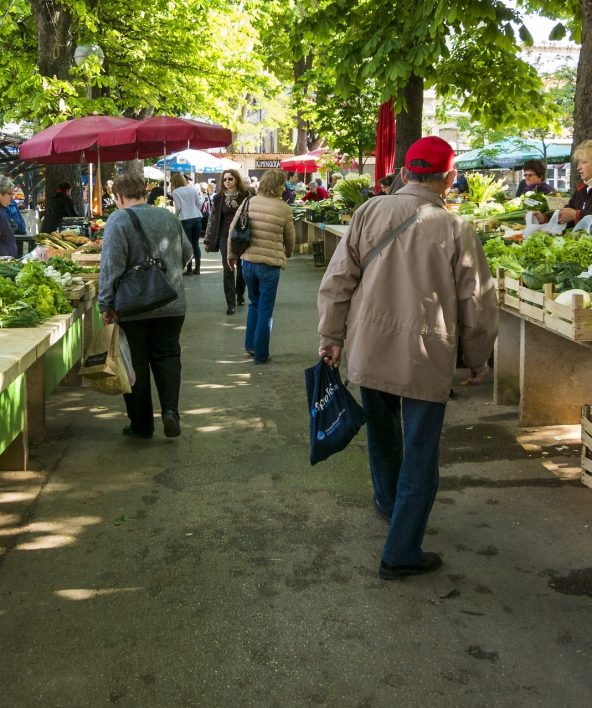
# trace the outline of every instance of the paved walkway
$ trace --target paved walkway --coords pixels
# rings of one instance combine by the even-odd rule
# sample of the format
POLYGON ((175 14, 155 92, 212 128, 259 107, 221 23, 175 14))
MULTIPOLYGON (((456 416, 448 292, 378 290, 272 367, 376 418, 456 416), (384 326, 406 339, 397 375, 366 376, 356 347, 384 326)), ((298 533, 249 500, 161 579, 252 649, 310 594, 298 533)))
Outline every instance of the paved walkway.
POLYGON ((577 449, 552 438, 546 450, 526 450, 516 442, 516 409, 492 406, 490 386, 462 389, 449 405, 442 455, 442 480, 425 547, 443 553, 445 564, 437 574, 393 583, 379 580, 377 570, 386 527, 373 513, 363 434, 345 452, 311 469, 308 463, 306 406, 302 370, 316 360, 316 293, 322 273, 308 257, 294 257, 281 279, 272 344, 272 364, 256 368, 242 352, 245 312, 226 317, 218 256, 206 256, 201 277, 186 278, 190 311, 183 337, 182 438, 165 440, 159 424, 153 441, 129 440, 120 435, 125 422, 122 399, 98 395, 87 388, 62 389, 49 400, 49 441, 35 450, 30 474, 3 475, 0 499, 0 544, 7 547, 0 565, 1 704, 9 708, 93 706, 191 707, 394 706, 590 706, 592 697, 592 491, 571 480, 560 480, 541 465, 544 458, 573 464, 577 449))

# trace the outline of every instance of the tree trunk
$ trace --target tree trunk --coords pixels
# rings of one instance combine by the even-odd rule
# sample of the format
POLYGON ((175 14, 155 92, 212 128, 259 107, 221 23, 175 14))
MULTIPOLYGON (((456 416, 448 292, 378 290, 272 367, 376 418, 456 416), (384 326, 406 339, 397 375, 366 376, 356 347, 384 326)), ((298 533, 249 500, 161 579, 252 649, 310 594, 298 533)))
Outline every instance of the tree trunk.
POLYGON ((406 85, 401 92, 407 107, 396 116, 396 140, 395 163, 395 171, 405 164, 404 163, 406 153, 411 144, 422 137, 423 88, 424 82, 422 77, 412 75, 406 85))
POLYGON ((131 160, 123 162, 123 173, 134 173, 140 175, 143 179, 143 174, 144 164, 143 160, 131 160))
MULTIPOLYGON (((297 136, 294 151, 294 155, 300 155, 308 152, 308 124, 303 118, 299 109, 296 114, 296 124, 297 136)), ((312 67, 312 54, 302 58, 294 64, 293 70, 295 83, 299 83, 303 77, 304 73, 312 67)))
MULTIPOLYGON (((581 0, 582 28, 582 43, 580 52, 577 72, 575 100, 573 145, 576 146, 585 140, 592 138, 592 114, 589 109, 592 101, 592 0, 581 0)), ((574 189, 577 175, 576 170, 571 170, 571 187, 574 189)))
MULTIPOLYGON (((41 75, 64 80, 68 78, 69 71, 73 61, 74 48, 72 36, 72 17, 66 6, 61 5, 54 0, 29 0, 35 18, 37 38, 37 62, 41 75)), ((59 184, 65 182, 72 184, 72 198, 79 213, 83 214, 84 207, 82 194, 80 165, 48 165, 45 170, 46 181, 45 186, 46 198, 54 193, 59 184)))

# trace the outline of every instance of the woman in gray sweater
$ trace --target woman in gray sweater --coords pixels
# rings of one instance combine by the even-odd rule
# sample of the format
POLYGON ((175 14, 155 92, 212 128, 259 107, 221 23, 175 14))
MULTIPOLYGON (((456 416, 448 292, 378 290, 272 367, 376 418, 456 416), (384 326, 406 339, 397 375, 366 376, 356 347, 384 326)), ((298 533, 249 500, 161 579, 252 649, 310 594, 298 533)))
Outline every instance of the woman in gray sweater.
POLYGON ((180 435, 180 420, 178 407, 181 375, 180 346, 179 340, 186 310, 182 273, 184 265, 192 258, 192 248, 178 219, 167 209, 147 205, 145 185, 141 176, 133 174, 125 174, 115 178, 113 185, 113 196, 118 209, 109 216, 104 233, 99 282, 99 307, 105 324, 119 322, 128 339, 136 380, 131 393, 124 395, 130 425, 122 429, 125 435, 141 438, 151 438, 154 430, 154 421, 151 392, 150 370, 154 378, 160 402, 164 433, 168 438, 180 435), (137 232, 126 209, 132 209, 137 216, 150 243, 151 255, 166 260, 167 275, 178 295, 177 299, 157 309, 136 315, 119 318, 114 308, 115 293, 119 280, 129 268, 145 260, 147 256, 141 236, 137 232))

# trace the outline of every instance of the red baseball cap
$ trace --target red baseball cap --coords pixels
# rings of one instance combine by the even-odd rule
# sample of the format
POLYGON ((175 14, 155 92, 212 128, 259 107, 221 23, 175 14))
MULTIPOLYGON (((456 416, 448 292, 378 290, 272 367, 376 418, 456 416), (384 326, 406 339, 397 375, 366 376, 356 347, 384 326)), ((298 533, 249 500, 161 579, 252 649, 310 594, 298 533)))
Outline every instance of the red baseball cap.
POLYGON ((436 136, 430 136, 420 139, 411 145, 406 154, 405 161, 405 168, 419 174, 427 174, 444 173, 453 169, 455 156, 454 151, 450 144, 441 138, 436 136), (428 167, 414 166, 410 163, 415 160, 422 160, 430 164, 428 167))

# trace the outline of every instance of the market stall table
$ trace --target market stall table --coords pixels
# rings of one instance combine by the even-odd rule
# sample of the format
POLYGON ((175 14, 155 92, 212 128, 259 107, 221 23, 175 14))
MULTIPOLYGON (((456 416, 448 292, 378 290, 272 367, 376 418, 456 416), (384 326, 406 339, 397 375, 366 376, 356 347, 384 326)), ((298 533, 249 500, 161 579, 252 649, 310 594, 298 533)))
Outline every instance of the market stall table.
POLYGON ((77 371, 85 346, 92 339, 93 333, 101 323, 96 304, 96 286, 88 283, 86 297, 78 300, 78 305, 72 313, 53 317, 35 328, 0 329, 0 470, 27 470, 29 443, 38 443, 45 438, 45 399, 62 381, 71 385, 80 385, 81 381, 77 371))

